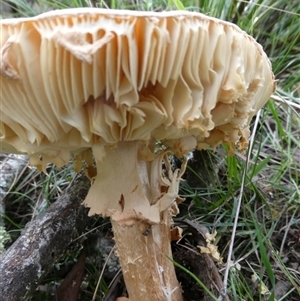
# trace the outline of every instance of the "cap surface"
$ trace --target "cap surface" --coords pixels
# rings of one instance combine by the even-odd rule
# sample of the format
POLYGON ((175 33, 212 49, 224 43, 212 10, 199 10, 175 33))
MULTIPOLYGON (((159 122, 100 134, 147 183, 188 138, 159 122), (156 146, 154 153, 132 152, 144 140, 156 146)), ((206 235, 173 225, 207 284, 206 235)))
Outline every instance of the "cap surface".
POLYGON ((148 140, 152 138, 163 140, 194 136, 199 148, 214 147, 222 142, 232 143, 247 139, 249 134, 248 126, 252 117, 265 103, 274 90, 274 78, 268 58, 258 43, 235 25, 199 14, 181 11, 160 13, 82 8, 53 11, 31 18, 1 20, 0 53, 0 79, 1 85, 0 104, 0 139, 19 151, 31 154, 39 153, 64 163, 68 158, 70 151, 75 152, 94 145, 115 144, 119 141, 148 140))

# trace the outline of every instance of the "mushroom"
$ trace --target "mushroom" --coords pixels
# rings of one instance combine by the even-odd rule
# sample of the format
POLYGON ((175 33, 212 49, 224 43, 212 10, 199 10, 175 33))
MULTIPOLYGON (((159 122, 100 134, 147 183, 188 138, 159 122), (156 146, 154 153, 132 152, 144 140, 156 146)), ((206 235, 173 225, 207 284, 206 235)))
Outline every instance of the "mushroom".
POLYGON ((171 259, 170 234, 172 219, 179 211, 177 205, 182 200, 178 194, 179 183, 186 166, 185 158, 180 170, 172 170, 168 155, 175 154, 181 157, 194 148, 202 149, 213 148, 225 142, 233 153, 236 146, 242 150, 246 148, 249 135, 249 123, 257 111, 265 104, 275 87, 274 78, 269 60, 258 43, 235 25, 197 13, 181 11, 162 13, 81 8, 53 11, 31 18, 1 20, 1 59, 0 68, 1 80, 0 135, 4 151, 13 150, 30 155, 31 163, 45 170, 46 164, 52 162, 61 167, 73 156, 75 169, 79 170, 83 165, 93 184, 84 203, 90 209, 90 213, 110 217, 113 227, 117 250, 129 295, 131 301, 166 300, 182 300, 182 294, 171 259), (161 168, 164 161, 166 172, 161 168))

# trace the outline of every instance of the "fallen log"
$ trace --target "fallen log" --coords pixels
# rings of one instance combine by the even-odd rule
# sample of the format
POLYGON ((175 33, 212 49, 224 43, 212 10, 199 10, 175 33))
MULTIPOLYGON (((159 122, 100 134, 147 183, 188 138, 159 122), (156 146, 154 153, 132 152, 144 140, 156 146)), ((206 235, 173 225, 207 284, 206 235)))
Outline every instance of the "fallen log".
POLYGON ((16 301, 28 299, 64 252, 73 239, 79 236, 83 231, 88 221, 87 210, 81 204, 87 194, 90 184, 88 179, 80 175, 71 184, 64 194, 43 213, 39 215, 36 219, 26 225, 20 236, 0 257, 0 301, 16 301))

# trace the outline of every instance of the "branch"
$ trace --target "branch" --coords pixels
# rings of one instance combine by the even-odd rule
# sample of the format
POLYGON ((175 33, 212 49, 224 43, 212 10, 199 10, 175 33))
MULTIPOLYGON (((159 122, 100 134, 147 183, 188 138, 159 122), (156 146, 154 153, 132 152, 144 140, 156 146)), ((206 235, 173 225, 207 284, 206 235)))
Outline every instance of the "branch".
POLYGON ((7 155, 2 155, 0 152, 0 212, 5 213, 5 210, 4 199, 6 195, 17 180, 24 170, 28 164, 28 157, 24 155, 13 155, 15 154, 7 155))
POLYGON ((86 210, 81 204, 86 195, 90 185, 88 179, 82 176, 78 176, 63 195, 43 213, 33 221, 27 224, 20 236, 9 249, 0 255, 0 301, 13 301, 26 300, 35 290, 72 241, 76 237, 83 231, 88 220, 86 210))

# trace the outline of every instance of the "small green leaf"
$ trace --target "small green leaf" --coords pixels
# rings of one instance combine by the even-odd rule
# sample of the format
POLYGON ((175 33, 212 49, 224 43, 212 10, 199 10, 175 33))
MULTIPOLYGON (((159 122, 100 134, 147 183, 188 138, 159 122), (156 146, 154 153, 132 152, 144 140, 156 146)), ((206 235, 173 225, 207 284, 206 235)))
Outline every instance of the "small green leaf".
POLYGON ((268 164, 272 157, 270 156, 268 156, 259 163, 254 166, 251 177, 252 178, 257 175, 260 171, 264 169, 264 167, 268 164))
POLYGON ((168 5, 170 7, 174 6, 173 5, 177 8, 175 9, 181 10, 185 10, 185 6, 183 4, 180 0, 169 0, 168 5))

